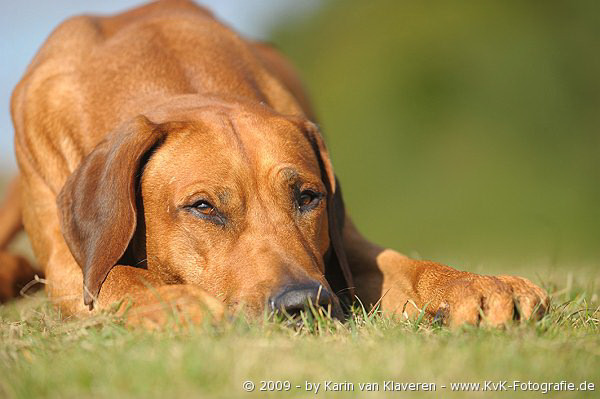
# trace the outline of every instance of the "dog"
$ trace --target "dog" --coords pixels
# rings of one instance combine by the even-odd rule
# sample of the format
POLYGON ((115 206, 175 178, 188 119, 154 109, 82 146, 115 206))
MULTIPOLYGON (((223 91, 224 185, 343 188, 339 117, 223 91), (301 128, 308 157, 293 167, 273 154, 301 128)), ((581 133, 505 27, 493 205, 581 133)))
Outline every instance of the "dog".
POLYGON ((486 276, 461 271, 430 261, 414 260, 394 250, 379 247, 362 236, 344 209, 341 189, 307 97, 291 64, 268 44, 246 40, 215 19, 210 12, 188 0, 154 2, 112 17, 80 16, 65 21, 48 37, 14 90, 11 103, 19 177, 3 207, 3 228, 0 232, 2 266, 16 264, 2 278, 4 287, 13 287, 35 272, 24 260, 9 253, 5 247, 22 225, 30 238, 35 256, 45 274, 47 295, 67 315, 87 315, 127 301, 131 324, 161 324, 167 320, 166 302, 197 320, 240 307, 251 316, 274 310, 296 315, 310 303, 329 309, 335 317, 343 317, 342 304, 358 300, 367 307, 377 306, 384 314, 411 317, 423 310, 453 326, 465 324, 500 326, 512 320, 538 318, 548 310, 548 297, 544 290, 522 277, 486 276))

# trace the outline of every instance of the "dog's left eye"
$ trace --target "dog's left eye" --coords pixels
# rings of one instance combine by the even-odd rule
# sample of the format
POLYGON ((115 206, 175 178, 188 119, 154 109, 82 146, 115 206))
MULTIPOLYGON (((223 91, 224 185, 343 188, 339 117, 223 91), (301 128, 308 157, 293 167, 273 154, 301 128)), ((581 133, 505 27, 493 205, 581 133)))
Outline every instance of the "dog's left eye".
POLYGON ((297 201, 300 211, 304 212, 312 209, 316 207, 319 203, 323 195, 320 193, 315 192, 311 190, 303 190, 298 196, 297 201))
POLYGON ((198 212, 204 215, 209 216, 215 216, 216 212, 215 208, 209 202, 204 200, 200 200, 193 205, 193 208, 198 212))

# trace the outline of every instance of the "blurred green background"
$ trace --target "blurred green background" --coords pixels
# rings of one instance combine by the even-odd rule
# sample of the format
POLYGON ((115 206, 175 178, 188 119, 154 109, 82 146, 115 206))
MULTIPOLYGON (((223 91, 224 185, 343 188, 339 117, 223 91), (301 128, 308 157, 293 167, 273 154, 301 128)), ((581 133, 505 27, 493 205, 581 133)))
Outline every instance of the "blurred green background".
MULTIPOLYGON (((575 265, 600 267, 600 2, 596 0, 562 1, 462 1, 324 0, 311 2, 310 10, 276 18, 269 38, 296 64, 311 96, 344 190, 346 204, 360 229, 375 241, 418 258, 433 259, 466 269, 490 273, 508 267, 531 272, 559 266, 568 271, 575 265)), ((73 14, 71 3, 63 12, 73 14)), ((112 4, 117 9, 126 5, 112 4)))
POLYGON ((361 230, 379 243, 422 258, 439 260, 468 269, 486 269, 484 263, 508 262, 517 267, 536 261, 550 267, 585 263, 598 267, 600 255, 600 1, 454 1, 341 0, 329 1, 311 15, 294 19, 274 30, 273 40, 298 68, 312 98, 342 185, 347 206, 361 230))

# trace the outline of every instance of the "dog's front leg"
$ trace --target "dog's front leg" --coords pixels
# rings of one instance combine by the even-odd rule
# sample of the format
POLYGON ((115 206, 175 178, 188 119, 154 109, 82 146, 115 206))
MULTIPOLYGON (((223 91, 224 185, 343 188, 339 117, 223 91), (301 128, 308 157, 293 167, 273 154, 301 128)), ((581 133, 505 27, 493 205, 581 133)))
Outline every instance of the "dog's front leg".
POLYGON ((180 284, 176 285, 166 285, 154 274, 144 269, 118 265, 112 268, 101 288, 97 303, 99 309, 109 308, 116 303, 120 303, 118 312, 124 315, 127 326, 140 326, 146 328, 157 328, 167 325, 170 321, 179 324, 199 324, 208 316, 218 320, 223 315, 225 307, 222 303, 202 289, 196 286, 180 284))
POLYGON ((411 259, 391 249, 384 249, 373 244, 364 238, 354 226, 348 216, 344 229, 344 244, 353 276, 357 295, 364 305, 379 304, 382 311, 388 314, 407 314, 413 316, 423 309, 430 315, 439 317, 450 325, 455 326, 466 323, 475 325, 482 324, 494 326, 502 325, 512 319, 522 319, 539 318, 547 311, 549 299, 545 291, 528 280, 523 278, 510 276, 486 276, 460 271, 434 262, 411 259))

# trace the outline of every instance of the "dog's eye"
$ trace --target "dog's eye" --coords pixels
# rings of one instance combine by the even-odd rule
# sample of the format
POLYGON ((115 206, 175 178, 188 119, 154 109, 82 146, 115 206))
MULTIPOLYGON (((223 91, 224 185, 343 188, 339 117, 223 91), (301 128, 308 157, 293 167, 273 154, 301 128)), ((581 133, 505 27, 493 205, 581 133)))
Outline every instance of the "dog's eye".
POLYGON ((193 205, 194 210, 204 215, 209 216, 214 216, 216 215, 216 211, 214 207, 208 201, 204 200, 200 200, 193 205))
POLYGON ((216 224, 221 226, 225 225, 226 219, 211 203, 206 200, 202 199, 197 201, 192 204, 183 206, 184 210, 192 214, 198 218, 210 221, 216 224))
POLYGON ((221 226, 224 226, 226 222, 226 218, 208 201, 203 199, 197 201, 192 204, 183 207, 186 211, 201 219, 207 220, 221 226))
POLYGON ((303 190, 299 195, 297 199, 298 206, 301 212, 310 210, 316 207, 319 203, 322 197, 322 194, 315 192, 311 190, 303 190))

